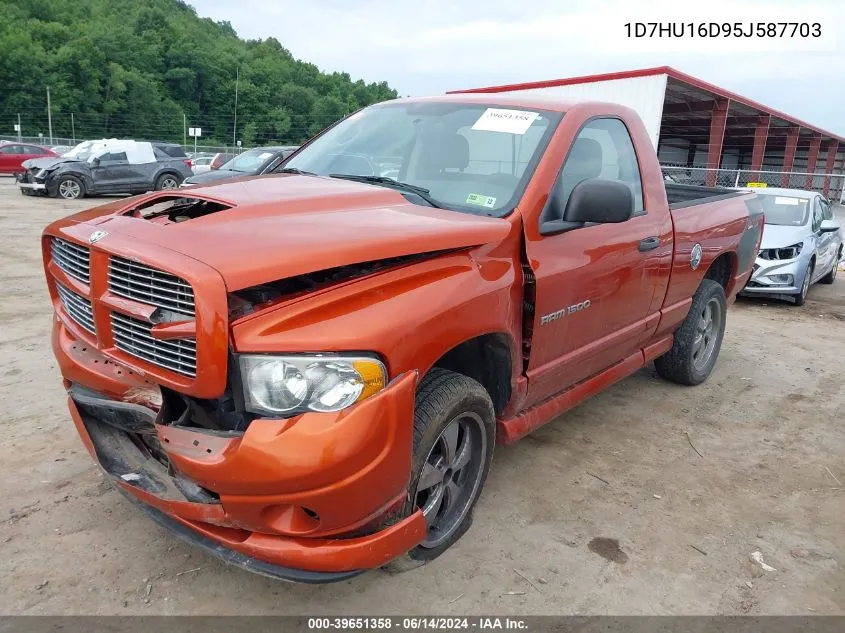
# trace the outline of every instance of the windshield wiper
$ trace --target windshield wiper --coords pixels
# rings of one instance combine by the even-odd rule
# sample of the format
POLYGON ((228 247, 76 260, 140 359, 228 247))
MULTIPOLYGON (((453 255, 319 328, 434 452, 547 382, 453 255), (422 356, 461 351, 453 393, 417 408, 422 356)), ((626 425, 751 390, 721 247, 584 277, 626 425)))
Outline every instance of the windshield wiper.
POLYGON ((289 167, 285 168, 279 169, 274 169, 271 173, 283 173, 300 175, 317 176, 317 174, 312 172, 301 170, 297 168, 293 167, 289 167))
POLYGON ((333 173, 328 175, 333 178, 345 179, 360 182, 384 185, 388 187, 414 194, 422 199, 431 206, 437 208, 442 208, 430 195, 430 190, 413 184, 401 182, 385 176, 371 176, 333 173))

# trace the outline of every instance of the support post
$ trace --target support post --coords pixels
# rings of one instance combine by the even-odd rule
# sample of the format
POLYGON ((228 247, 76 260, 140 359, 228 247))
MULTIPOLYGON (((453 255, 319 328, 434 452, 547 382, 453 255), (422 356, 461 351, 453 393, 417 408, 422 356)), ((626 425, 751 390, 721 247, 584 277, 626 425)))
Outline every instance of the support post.
POLYGON ((53 131, 52 126, 51 103, 50 89, 49 86, 46 88, 47 102, 48 126, 49 130, 50 145, 53 146, 53 131))
POLYGON ((758 118, 756 127, 752 154, 751 169, 751 179, 757 182, 764 159, 766 145, 771 117, 770 115, 763 115, 758 118))
POLYGON ((718 99, 712 109, 710 131, 708 142, 708 158, 706 178, 707 185, 713 187, 716 183, 718 171, 720 166, 728 111, 730 99, 718 99))
POLYGON ((823 188, 823 195, 827 198, 829 195, 831 180, 831 173, 834 171, 835 161, 839 146, 838 140, 832 139, 827 143, 827 154, 825 164, 825 174, 823 188))
POLYGON ((782 170, 784 172, 781 177, 781 181, 780 185, 785 188, 789 186, 790 172, 792 171, 800 130, 796 125, 787 130, 786 144, 785 148, 783 165, 782 170))
POLYGON ((814 134, 811 140, 808 155, 807 173, 811 175, 806 176, 804 184, 804 189, 812 189, 813 185, 815 171, 817 166, 817 161, 820 150, 821 142, 821 134, 814 134))

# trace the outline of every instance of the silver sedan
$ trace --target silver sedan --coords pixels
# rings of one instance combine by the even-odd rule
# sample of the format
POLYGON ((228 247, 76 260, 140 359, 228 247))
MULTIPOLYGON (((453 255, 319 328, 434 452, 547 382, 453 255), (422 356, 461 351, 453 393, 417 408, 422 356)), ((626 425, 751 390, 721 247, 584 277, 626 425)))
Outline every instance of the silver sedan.
POLYGON ((760 251, 756 260, 751 278, 741 294, 749 296, 760 296, 786 299, 799 306, 804 304, 810 286, 817 281, 830 284, 834 282, 843 249, 842 230, 839 223, 833 216, 830 204, 822 195, 814 192, 794 189, 763 188, 754 190, 759 194, 765 215, 765 224, 760 251))

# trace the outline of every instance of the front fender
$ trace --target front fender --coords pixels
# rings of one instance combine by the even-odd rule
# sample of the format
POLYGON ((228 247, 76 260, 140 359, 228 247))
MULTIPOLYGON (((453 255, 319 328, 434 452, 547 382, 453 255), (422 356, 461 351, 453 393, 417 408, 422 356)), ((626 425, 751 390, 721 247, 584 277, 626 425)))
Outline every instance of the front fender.
POLYGON ((486 247, 472 251, 457 252, 390 271, 249 316, 233 324, 232 331, 235 349, 242 353, 375 351, 385 360, 391 377, 406 371, 418 370, 422 376, 446 351, 467 340, 486 333, 507 333, 511 341, 512 359, 520 358, 518 331, 521 326, 521 286, 518 282, 515 254, 492 255, 493 248, 486 247))
POLYGON ((94 188, 94 184, 90 174, 76 169, 68 168, 64 168, 60 165, 57 169, 47 173, 45 177, 45 182, 49 196, 56 196, 59 180, 62 176, 71 175, 81 180, 85 188, 85 192, 92 192, 94 188))

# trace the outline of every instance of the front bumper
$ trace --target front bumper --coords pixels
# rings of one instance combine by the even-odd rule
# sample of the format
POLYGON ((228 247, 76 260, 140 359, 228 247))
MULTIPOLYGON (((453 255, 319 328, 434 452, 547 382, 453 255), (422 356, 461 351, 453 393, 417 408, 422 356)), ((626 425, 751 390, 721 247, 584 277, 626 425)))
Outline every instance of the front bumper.
POLYGON ((28 182, 19 182, 18 184, 21 189, 25 189, 37 191, 46 191, 46 185, 42 183, 28 182))
POLYGON ((800 257, 790 260, 768 260, 758 257, 755 262, 752 274, 748 282, 740 294, 748 296, 769 296, 792 295, 800 293, 803 281, 803 277, 806 266, 802 266, 802 261, 800 257), (777 275, 787 275, 791 277, 791 282, 777 279, 777 275))
POLYGON ((245 432, 214 432, 194 427, 159 424, 159 415, 149 403, 156 388, 94 349, 83 347, 57 318, 52 342, 70 393, 68 404, 76 428, 89 452, 121 490, 146 506, 153 518, 226 561, 263 574, 300 582, 331 582, 380 566, 420 543, 427 529, 420 510, 401 519, 410 471, 415 374, 398 376, 386 389, 358 405, 336 414, 306 414, 286 420, 254 420, 245 432))

